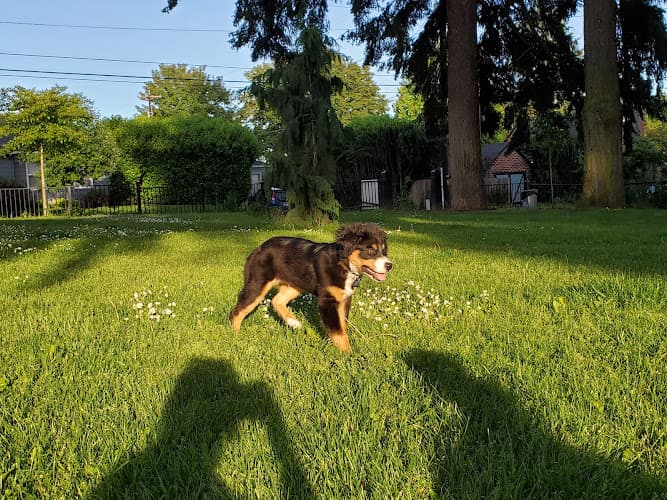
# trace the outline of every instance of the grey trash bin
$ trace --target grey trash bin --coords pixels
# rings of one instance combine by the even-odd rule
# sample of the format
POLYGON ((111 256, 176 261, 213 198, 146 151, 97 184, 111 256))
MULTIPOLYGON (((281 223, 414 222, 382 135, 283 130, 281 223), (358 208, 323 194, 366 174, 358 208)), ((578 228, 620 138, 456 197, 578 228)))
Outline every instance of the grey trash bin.
POLYGON ((538 193, 537 189, 528 189, 521 192, 522 206, 528 208, 533 209, 537 208, 537 193, 538 193))

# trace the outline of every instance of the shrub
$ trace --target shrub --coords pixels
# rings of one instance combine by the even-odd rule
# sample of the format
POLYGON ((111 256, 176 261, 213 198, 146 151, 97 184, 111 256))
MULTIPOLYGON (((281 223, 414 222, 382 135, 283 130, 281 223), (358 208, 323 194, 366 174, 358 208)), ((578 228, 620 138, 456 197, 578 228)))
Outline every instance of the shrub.
POLYGON ((117 170, 110 175, 109 198, 109 206, 116 207, 125 204, 132 195, 132 188, 130 184, 123 173, 117 170))

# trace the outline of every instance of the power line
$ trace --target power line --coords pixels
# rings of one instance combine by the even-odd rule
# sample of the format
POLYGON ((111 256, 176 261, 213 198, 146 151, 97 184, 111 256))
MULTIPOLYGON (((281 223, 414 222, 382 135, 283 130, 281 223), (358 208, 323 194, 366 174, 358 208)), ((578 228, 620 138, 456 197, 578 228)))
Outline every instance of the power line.
POLYGON ((141 64, 174 65, 183 64, 193 67, 220 68, 225 69, 233 69, 248 70, 252 69, 251 67, 231 66, 183 63, 173 63, 157 61, 136 60, 126 59, 102 58, 86 57, 68 56, 64 56, 44 54, 34 54, 11 52, 0 52, 0 55, 23 57, 60 59, 73 60, 112 62, 130 63, 141 64))
MULTIPOLYGON (((32 73, 27 75, 15 74, 0 74, 0 77, 11 78, 34 78, 42 80, 62 80, 75 81, 98 82, 123 83, 129 83, 137 85, 145 85, 147 80, 129 80, 129 78, 143 78, 143 77, 127 75, 108 75, 101 73, 82 73, 34 70, 21 70, 5 68, 0 68, 0 71, 21 72, 27 72, 32 73), (113 78, 128 78, 128 80, 116 80, 113 78), (88 76, 97 76, 101 78, 85 78, 88 76), (42 73, 41 75, 33 73, 42 73), (55 75, 53 76, 44 76, 46 75, 55 75)), ((239 90, 246 89, 250 82, 242 80, 223 80, 225 87, 231 90, 239 90), (236 85, 228 85, 229 82, 238 84, 236 85)), ((400 86, 396 84, 374 84, 380 89, 380 93, 393 93, 392 90, 382 90, 382 87, 396 88, 400 86)), ((197 81, 196 79, 176 78, 168 78, 168 80, 181 81, 193 80, 197 81)))
MULTIPOLYGON (((118 78, 130 78, 137 79, 152 80, 152 76, 127 75, 119 74, 92 73, 82 72, 69 72, 61 71, 39 70, 24 69, 0 68, 0 71, 30 73, 34 73, 54 75, 64 75, 87 76, 101 77, 118 78)), ((162 76, 162 80, 185 81, 203 81, 199 78, 173 77, 162 76)), ((226 80, 228 83, 247 83, 247 80, 226 80)), ((215 81, 213 80, 207 79, 206 81, 215 81)), ((225 80, 222 80, 223 84, 225 80)))
MULTIPOLYGON (((147 82, 143 81, 120 80, 106 79, 81 78, 71 77, 66 77, 62 76, 57 78, 57 80, 78 81, 83 81, 113 83, 127 83, 141 85, 143 85, 147 82)), ((43 79, 54 80, 55 78, 50 76, 28 75, 4 74, 0 74, 0 77, 14 78, 15 79, 18 77, 22 78, 39 79, 43 79)))
POLYGON ((85 29, 108 30, 146 31, 180 32, 203 32, 224 33, 229 34, 233 32, 232 31, 212 28, 164 28, 142 27, 107 26, 97 25, 83 25, 61 24, 27 22, 11 21, 0 21, 0 24, 25 26, 63 28, 72 29, 85 29))
MULTIPOLYGON (((71 60, 110 62, 130 63, 141 64, 174 65, 183 64, 192 67, 198 67, 245 70, 252 70, 253 67, 230 66, 202 64, 184 63, 185 62, 178 63, 159 61, 133 60, 129 59, 102 58, 52 55, 48 54, 35 54, 11 52, 0 52, 0 55, 14 56, 19 57, 44 58, 71 60)), ((378 77, 388 77, 395 78, 394 73, 383 73, 371 72, 372 75, 378 77)))
MULTIPOLYGON (((134 75, 115 74, 101 73, 73 72, 42 70, 7 68, 0 68, 0 71, 15 73, 25 73, 47 75, 59 75, 83 77, 121 78, 134 79, 143 79, 144 84, 146 80, 151 81, 153 77, 134 75)), ((178 81, 202 81, 198 78, 172 77, 162 77, 163 80, 178 81)), ((222 79, 223 84, 231 83, 242 84, 249 84, 249 80, 226 80, 222 79)), ((400 84, 381 84, 373 83, 378 87, 400 87, 400 84)), ((214 82, 214 80, 205 80, 209 82, 214 82)))

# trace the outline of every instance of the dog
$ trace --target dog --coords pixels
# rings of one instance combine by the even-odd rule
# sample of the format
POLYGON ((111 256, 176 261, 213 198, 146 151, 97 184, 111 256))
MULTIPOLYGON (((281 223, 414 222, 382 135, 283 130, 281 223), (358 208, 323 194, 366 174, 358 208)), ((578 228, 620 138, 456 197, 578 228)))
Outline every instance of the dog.
POLYGON ((375 281, 384 282, 393 265, 387 256, 387 235, 377 224, 348 224, 340 227, 336 233, 336 241, 332 243, 318 243, 295 237, 273 237, 254 250, 247 258, 244 269, 244 285, 239 294, 237 303, 229 317, 233 330, 238 332, 245 317, 257 307, 272 288, 278 287, 278 291, 272 299, 272 307, 278 315, 289 327, 297 329, 302 326, 287 307, 288 303, 303 293, 310 293, 317 298, 319 315, 331 343, 340 350, 346 352, 351 351, 347 330, 347 325, 352 297, 363 275, 367 275, 375 281))

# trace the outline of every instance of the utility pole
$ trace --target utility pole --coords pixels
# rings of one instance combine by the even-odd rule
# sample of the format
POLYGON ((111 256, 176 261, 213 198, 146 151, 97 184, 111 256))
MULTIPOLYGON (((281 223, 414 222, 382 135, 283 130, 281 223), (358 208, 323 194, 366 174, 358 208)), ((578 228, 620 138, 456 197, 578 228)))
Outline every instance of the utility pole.
POLYGON ((156 99, 163 97, 159 95, 151 95, 150 90, 148 90, 147 93, 139 95, 140 99, 148 101, 148 105, 147 116, 152 118, 153 114, 152 101, 156 99))

